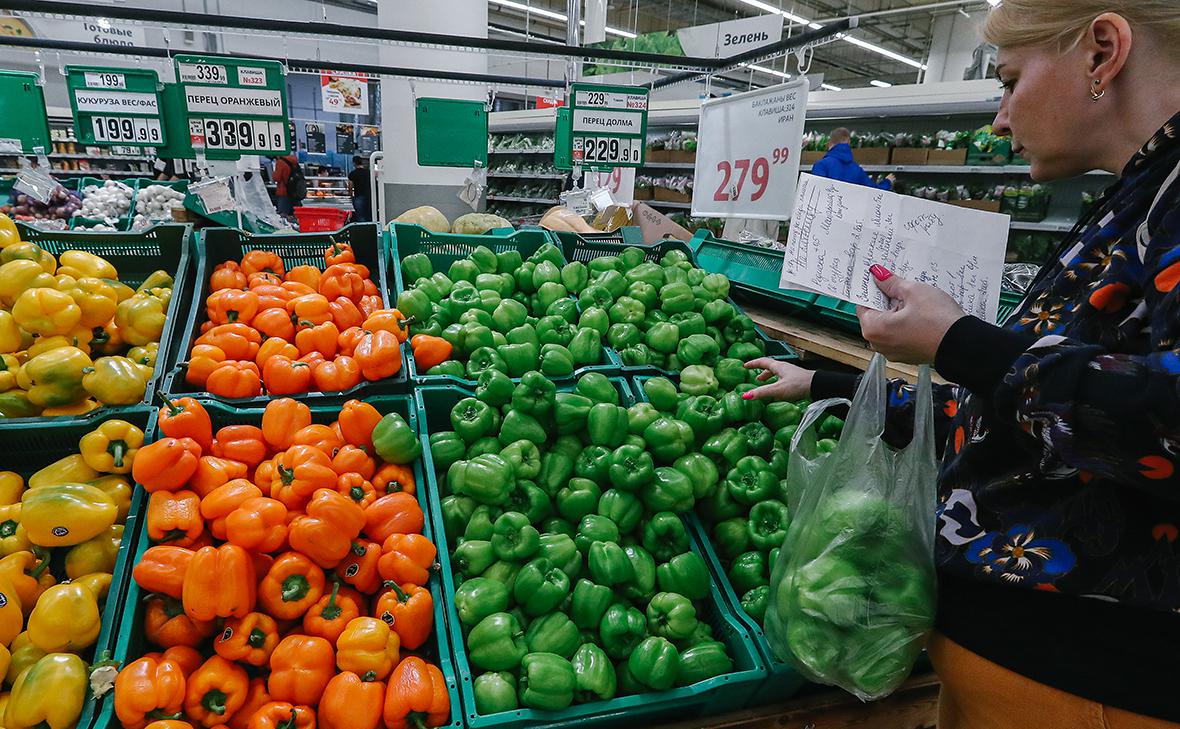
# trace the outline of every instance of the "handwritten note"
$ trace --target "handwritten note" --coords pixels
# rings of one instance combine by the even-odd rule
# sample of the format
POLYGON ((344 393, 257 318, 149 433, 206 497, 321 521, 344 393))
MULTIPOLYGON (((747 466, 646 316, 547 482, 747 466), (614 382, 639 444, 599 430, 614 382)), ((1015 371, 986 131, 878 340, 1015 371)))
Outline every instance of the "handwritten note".
POLYGON ((890 303, 874 283, 868 268, 879 263, 901 277, 931 284, 952 296, 966 312, 989 322, 996 320, 1009 226, 1009 216, 969 209, 803 174, 799 183, 781 279, 782 288, 803 288, 878 310, 890 309, 890 303))

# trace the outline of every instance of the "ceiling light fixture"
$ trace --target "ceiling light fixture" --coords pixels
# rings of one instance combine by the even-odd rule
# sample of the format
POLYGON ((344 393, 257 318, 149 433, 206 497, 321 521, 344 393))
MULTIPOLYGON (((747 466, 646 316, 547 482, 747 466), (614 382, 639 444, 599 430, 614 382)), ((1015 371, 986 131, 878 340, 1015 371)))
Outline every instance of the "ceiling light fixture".
POLYGON ((744 63, 740 66, 744 67, 767 74, 776 76, 784 79, 788 79, 792 78, 791 74, 767 67, 755 64, 746 64, 744 63))
POLYGON ((892 84, 884 81, 874 79, 870 81, 870 85, 880 88, 888 88, 892 87, 892 84))
MULTIPOLYGON (((489 0, 489 3, 565 23, 568 19, 565 14, 531 6, 514 0, 489 0)), ((633 39, 637 37, 635 33, 608 26, 604 29, 606 33, 629 39, 633 39)), ((584 20, 579 23, 584 26, 584 20)))
POLYGON ((832 91, 842 91, 843 88, 832 84, 826 83, 822 83, 820 88, 832 91))

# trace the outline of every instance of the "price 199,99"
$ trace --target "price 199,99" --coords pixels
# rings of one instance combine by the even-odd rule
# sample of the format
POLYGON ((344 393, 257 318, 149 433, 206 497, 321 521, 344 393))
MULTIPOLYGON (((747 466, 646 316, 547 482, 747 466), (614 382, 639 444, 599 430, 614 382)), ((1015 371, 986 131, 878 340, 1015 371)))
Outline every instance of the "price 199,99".
POLYGON ((90 120, 95 142, 122 143, 145 146, 155 146, 161 144, 163 140, 160 121, 156 118, 103 116, 92 116, 90 120))

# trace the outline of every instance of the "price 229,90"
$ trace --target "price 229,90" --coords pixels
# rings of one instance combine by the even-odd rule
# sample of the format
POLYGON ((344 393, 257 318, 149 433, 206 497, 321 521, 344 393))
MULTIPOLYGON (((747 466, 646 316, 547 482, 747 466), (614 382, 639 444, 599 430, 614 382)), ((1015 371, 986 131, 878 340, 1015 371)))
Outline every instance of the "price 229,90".
MULTIPOLYGON (((771 161, 763 156, 752 159, 723 160, 717 163, 716 169, 720 175, 719 183, 713 196, 713 200, 719 202, 739 201, 744 193, 749 193, 749 200, 756 202, 763 197, 770 183, 771 161), (747 180, 752 184, 747 188, 747 180)), ((790 149, 786 147, 774 149, 771 156, 774 165, 785 164, 790 156, 790 149)))

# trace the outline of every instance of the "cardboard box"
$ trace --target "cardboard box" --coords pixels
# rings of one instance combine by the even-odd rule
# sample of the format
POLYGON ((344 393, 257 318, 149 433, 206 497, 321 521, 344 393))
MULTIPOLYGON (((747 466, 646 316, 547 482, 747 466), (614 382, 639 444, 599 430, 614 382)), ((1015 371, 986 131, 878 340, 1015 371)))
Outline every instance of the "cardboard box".
POLYGON ((859 165, 885 165, 889 164, 890 156, 890 148, 856 148, 852 150, 854 159, 859 165))
POLYGON ((696 151, 691 152, 683 150, 667 150, 668 158, 666 161, 673 163, 695 163, 696 157, 696 151))
POLYGON ((662 149, 656 150, 648 149, 645 155, 647 162, 670 162, 671 151, 662 149))
POLYGON ((650 200, 654 199, 654 193, 653 188, 649 187, 644 188, 635 188, 633 198, 635 200, 650 200))
POLYGON ((967 156, 967 149, 947 150, 934 149, 929 151, 929 155, 928 164, 938 166, 962 166, 966 164, 967 156))
POLYGON ((899 147, 892 150, 891 164, 898 165, 924 166, 928 164, 930 150, 923 148, 901 148, 899 147))
POLYGON ((803 151, 801 154, 800 165, 813 165, 819 162, 826 154, 826 152, 820 151, 803 151))
POLYGON ((641 202, 634 202, 631 207, 631 221, 640 227, 645 242, 653 242, 668 238, 690 242, 693 237, 693 233, 651 207, 641 202))
POLYGON ((658 201, 684 203, 691 203, 693 195, 662 187, 654 187, 654 199, 658 201))
POLYGON ((995 200, 959 200, 957 201, 949 201, 948 204, 954 205, 960 207, 983 211, 996 213, 1000 212, 1001 206, 1001 201, 995 200))

